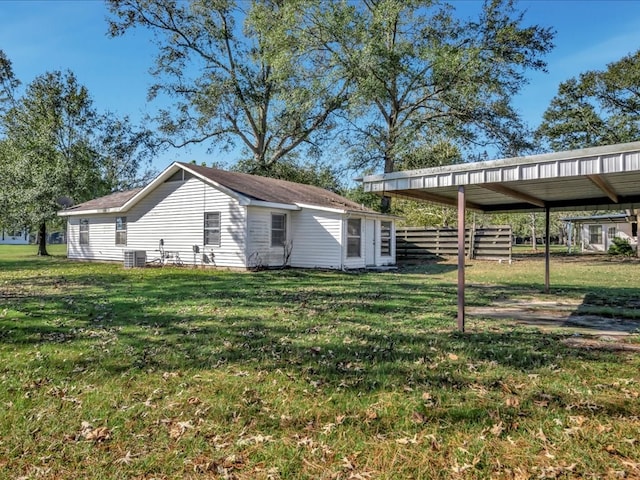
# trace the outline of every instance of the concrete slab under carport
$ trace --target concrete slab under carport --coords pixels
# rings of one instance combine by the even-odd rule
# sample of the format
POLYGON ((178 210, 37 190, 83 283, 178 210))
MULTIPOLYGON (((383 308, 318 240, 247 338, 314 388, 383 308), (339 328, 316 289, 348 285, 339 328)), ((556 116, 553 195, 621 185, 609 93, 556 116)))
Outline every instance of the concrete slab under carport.
MULTIPOLYGON (((549 227, 551 211, 591 210, 640 210, 640 141, 560 152, 504 159, 366 176, 361 179, 365 191, 383 196, 413 199, 458 207, 458 245, 464 245, 465 233, 465 213, 467 209, 490 213, 503 212, 545 212, 545 291, 549 292, 549 227)), ((464 248, 458 248, 458 328, 463 332, 465 327, 465 271, 464 248)))

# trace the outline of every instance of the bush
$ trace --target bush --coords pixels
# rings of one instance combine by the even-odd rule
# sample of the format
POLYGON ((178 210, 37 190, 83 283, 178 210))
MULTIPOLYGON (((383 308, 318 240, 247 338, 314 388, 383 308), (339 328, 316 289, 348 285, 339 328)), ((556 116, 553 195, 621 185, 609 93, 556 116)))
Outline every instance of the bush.
POLYGON ((628 241, 628 240, 617 237, 613 238, 613 243, 608 250, 608 254, 613 255, 631 256, 635 255, 635 251, 628 241))

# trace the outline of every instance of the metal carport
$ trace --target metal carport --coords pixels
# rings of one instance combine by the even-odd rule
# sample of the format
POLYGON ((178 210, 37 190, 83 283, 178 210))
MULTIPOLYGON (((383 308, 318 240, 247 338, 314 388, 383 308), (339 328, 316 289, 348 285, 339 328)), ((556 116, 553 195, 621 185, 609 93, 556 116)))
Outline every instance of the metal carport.
POLYGON ((464 291, 465 287, 464 256, 464 244, 465 210, 469 209, 483 212, 544 211, 546 215, 545 242, 545 291, 549 292, 549 211, 590 210, 634 210, 640 208, 640 142, 634 142, 561 152, 439 167, 366 176, 362 179, 364 191, 386 196, 426 201, 458 207, 458 328, 464 332, 464 291))

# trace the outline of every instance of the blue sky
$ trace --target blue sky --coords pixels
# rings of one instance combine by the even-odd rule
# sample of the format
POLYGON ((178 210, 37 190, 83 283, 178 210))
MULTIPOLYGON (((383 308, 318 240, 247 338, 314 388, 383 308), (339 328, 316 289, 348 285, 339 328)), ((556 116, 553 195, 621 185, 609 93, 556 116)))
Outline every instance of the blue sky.
MULTIPOLYGON (((0 0, 0 47, 12 61, 15 74, 25 85, 46 71, 70 69, 88 89, 99 111, 111 111, 119 115, 128 115, 136 122, 159 107, 154 103, 147 103, 146 92, 152 81, 149 71, 155 56, 155 48, 148 33, 138 29, 116 39, 107 37, 106 5, 100 0, 0 0)), ((640 0, 527 0, 518 2, 519 8, 526 10, 525 23, 552 27, 556 30, 555 49, 547 57, 548 73, 529 73, 529 84, 514 102, 523 117, 534 128, 540 123, 543 113, 561 82, 588 70, 604 69, 607 64, 640 49, 640 0)), ((175 160, 184 161, 234 163, 233 154, 206 154, 206 148, 193 147, 189 150, 171 150, 156 159, 155 168, 162 169, 175 160)), ((476 0, 454 0, 453 3, 464 17, 473 16, 482 3, 476 0)))

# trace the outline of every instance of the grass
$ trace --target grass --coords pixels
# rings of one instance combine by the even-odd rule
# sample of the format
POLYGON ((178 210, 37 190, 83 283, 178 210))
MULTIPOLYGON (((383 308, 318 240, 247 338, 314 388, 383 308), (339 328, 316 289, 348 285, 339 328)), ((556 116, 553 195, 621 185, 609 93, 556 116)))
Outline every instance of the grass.
MULTIPOLYGON (((385 273, 351 273, 290 270, 247 273, 186 268, 123 269, 121 265, 69 262, 60 246, 52 248, 53 257, 35 258, 33 247, 0 247, 0 478, 63 478, 156 479, 185 478, 276 479, 640 478, 640 357, 635 352, 574 348, 563 342, 571 334, 560 331, 545 334, 536 329, 485 319, 468 320, 466 334, 456 332, 456 265, 447 261, 385 273)), ((467 298, 470 306, 518 298, 589 299, 584 308, 632 317, 637 310, 639 262, 589 257, 552 262, 552 294, 541 294, 544 263, 539 257, 508 264, 470 261, 467 270, 467 298)))

